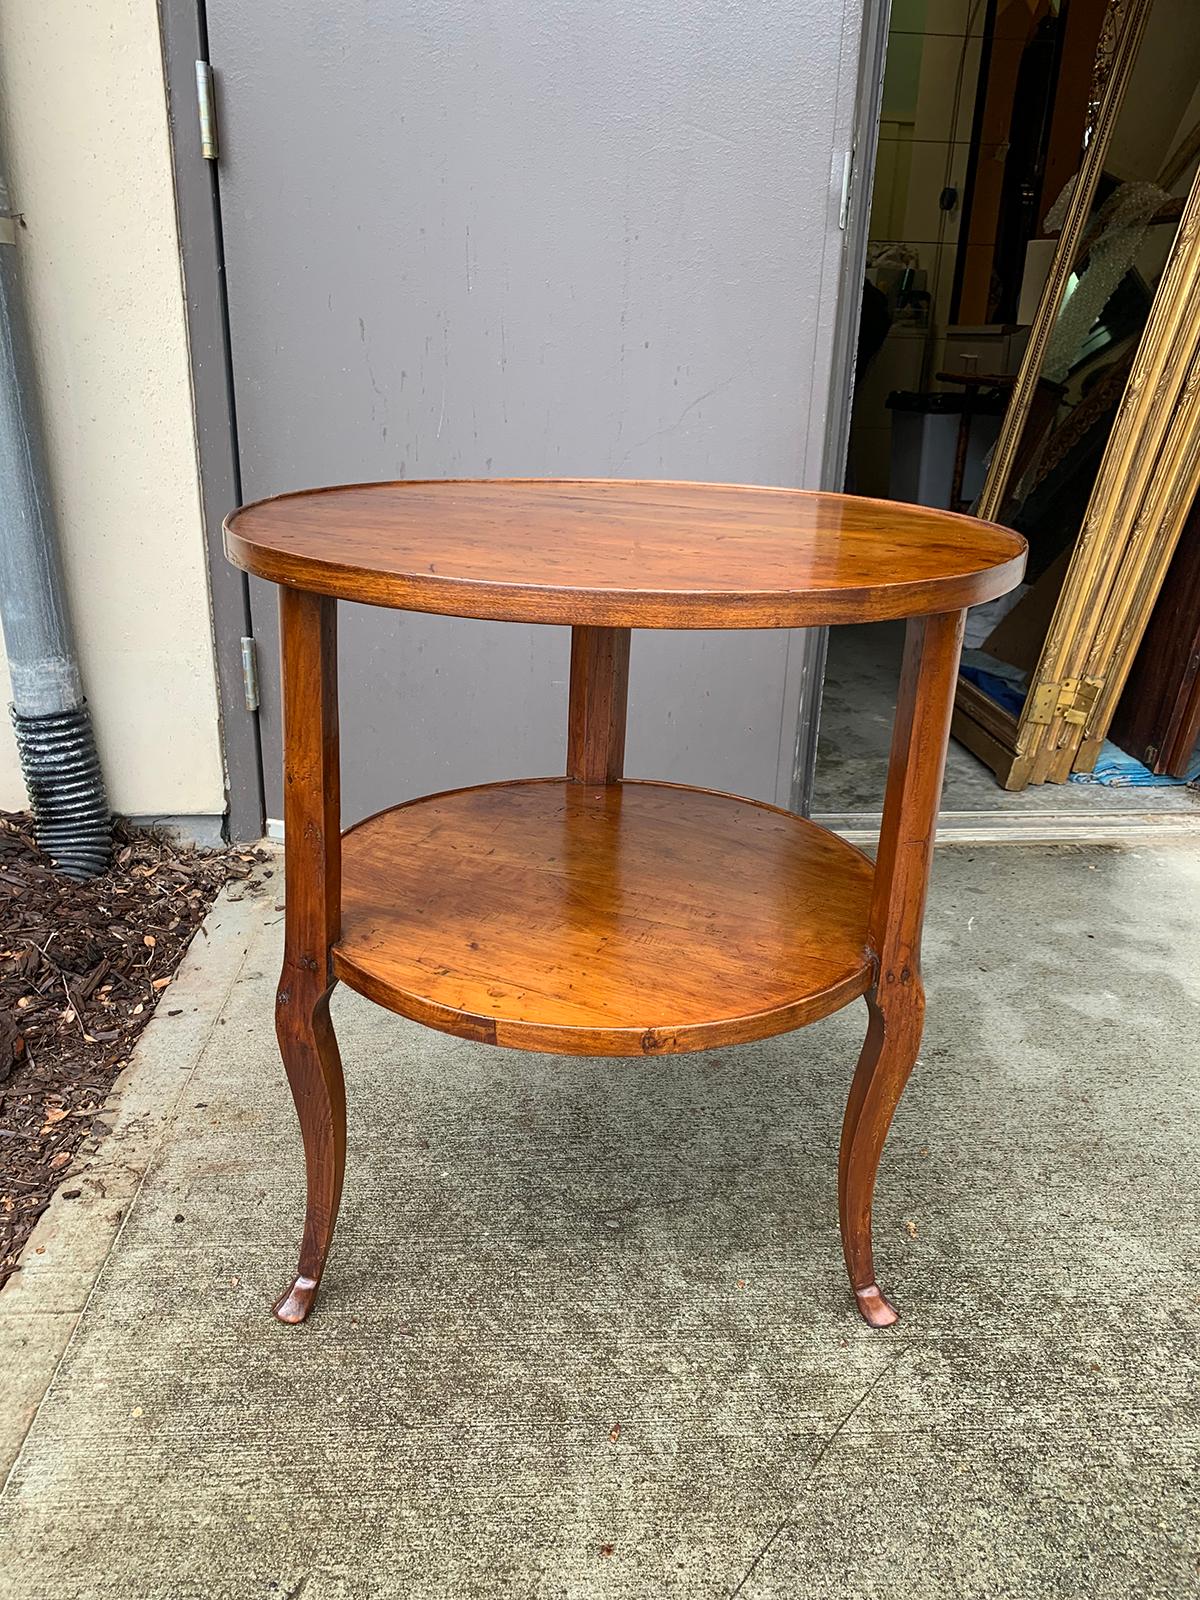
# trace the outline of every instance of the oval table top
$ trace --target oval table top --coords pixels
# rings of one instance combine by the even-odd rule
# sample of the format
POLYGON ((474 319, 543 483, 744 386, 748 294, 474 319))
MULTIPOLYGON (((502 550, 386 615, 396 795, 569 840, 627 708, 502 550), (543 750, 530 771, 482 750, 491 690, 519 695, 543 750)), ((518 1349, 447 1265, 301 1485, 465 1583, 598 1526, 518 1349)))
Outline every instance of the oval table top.
POLYGON ((408 481, 316 489, 258 501, 231 514, 225 525, 225 552, 236 565, 269 581, 348 600, 408 610, 494 620, 646 628, 764 628, 870 621, 954 611, 997 597, 1014 587, 1024 571, 1026 546, 1021 535, 993 523, 934 509, 838 494, 753 486, 652 481, 527 479, 408 481))

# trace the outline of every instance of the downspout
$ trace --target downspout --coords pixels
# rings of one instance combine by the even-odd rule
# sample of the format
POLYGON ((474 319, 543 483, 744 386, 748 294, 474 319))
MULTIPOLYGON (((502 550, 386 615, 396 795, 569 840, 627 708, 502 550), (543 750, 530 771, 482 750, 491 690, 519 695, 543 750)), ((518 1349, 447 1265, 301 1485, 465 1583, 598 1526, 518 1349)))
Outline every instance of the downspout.
POLYGON ((0 615, 12 684, 12 719, 39 846, 64 875, 81 880, 102 873, 110 858, 111 820, 89 714, 84 697, 67 606, 36 391, 31 343, 22 293, 16 241, 21 224, 12 207, 3 162, 0 157, 0 615))

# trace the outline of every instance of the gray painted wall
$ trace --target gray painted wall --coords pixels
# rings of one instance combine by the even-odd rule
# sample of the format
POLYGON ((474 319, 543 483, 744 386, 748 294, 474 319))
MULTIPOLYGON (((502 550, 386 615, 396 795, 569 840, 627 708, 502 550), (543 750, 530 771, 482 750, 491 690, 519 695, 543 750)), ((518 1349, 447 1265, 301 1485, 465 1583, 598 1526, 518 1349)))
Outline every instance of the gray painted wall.
MULTIPOLYGON (((529 474, 592 474, 816 485, 820 478, 841 240, 836 214, 853 110, 861 3, 608 0, 606 4, 411 0, 407 3, 208 0, 210 52, 221 85, 221 189, 243 489, 247 499, 307 484, 379 477, 529 474)), ((425 788, 562 768, 567 640, 560 630, 493 626, 343 608, 343 700, 346 819, 425 788)), ((799 674, 789 634, 641 635, 635 641, 628 770, 788 800, 799 674)), ((262 712, 269 815, 278 815, 277 708, 268 682, 262 712)), ((255 604, 256 630, 267 632, 267 605, 255 604)))

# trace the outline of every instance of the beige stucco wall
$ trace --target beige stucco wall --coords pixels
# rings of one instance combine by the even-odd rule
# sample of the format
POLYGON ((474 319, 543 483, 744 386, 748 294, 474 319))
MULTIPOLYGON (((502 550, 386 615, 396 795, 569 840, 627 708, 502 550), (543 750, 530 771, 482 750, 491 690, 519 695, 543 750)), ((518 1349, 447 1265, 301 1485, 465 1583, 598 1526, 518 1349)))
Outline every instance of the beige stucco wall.
MULTIPOLYGON (((215 680, 161 53, 155 0, 4 0, 0 8, 0 127, 15 205, 26 220, 20 239, 66 571, 83 672, 111 802, 122 813, 217 813, 224 808, 215 680)), ((5 711, 0 736, 0 806, 23 807, 25 799, 5 711)))

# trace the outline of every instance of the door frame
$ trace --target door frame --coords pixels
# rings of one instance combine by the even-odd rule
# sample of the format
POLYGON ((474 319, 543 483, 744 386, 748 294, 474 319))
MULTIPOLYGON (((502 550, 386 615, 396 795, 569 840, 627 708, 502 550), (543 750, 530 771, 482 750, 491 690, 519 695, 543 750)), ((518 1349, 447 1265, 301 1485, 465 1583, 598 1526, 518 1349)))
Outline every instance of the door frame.
MULTIPOLYGON (((224 271, 218 162, 201 154, 195 65, 208 60, 205 0, 158 0, 182 274, 186 301, 199 477, 203 511, 230 839, 261 839, 265 825, 262 752, 257 709, 248 703, 242 643, 253 638, 248 579, 224 559, 222 522, 227 510, 242 501, 224 271)), ((829 399, 819 423, 824 437, 807 441, 820 488, 840 490, 844 477, 854 385, 854 367, 891 0, 843 0, 842 40, 858 45, 855 79, 845 86, 846 113, 837 107, 829 191, 840 233, 822 273, 818 315, 830 318, 829 399)), ((790 731, 790 806, 805 815, 811 806, 828 631, 816 627, 794 636, 785 670, 796 695, 797 714, 794 729, 781 728, 781 768, 786 762, 790 731)), ((219 139, 219 80, 216 85, 219 139)))
MULTIPOLYGON (((843 244, 835 284, 829 388, 819 487, 839 492, 844 486, 855 385, 857 349, 892 0, 863 0, 857 79, 854 96, 849 149, 836 176, 843 244)), ((800 650, 800 681, 794 749, 790 809, 807 817, 811 812, 828 644, 828 627, 807 629, 800 650)))
POLYGON ((252 638, 248 577, 224 559, 222 523, 227 512, 242 501, 225 289, 216 163, 201 152, 195 64, 208 58, 204 0, 159 0, 160 31, 182 276, 185 298, 198 473, 205 540, 229 839, 240 842, 260 840, 265 827, 261 748, 257 709, 249 704, 242 640, 252 638))

